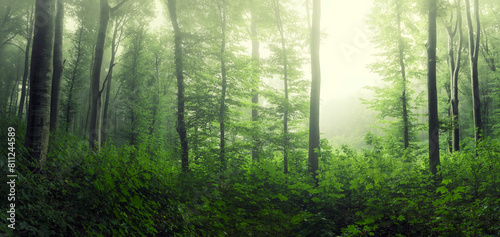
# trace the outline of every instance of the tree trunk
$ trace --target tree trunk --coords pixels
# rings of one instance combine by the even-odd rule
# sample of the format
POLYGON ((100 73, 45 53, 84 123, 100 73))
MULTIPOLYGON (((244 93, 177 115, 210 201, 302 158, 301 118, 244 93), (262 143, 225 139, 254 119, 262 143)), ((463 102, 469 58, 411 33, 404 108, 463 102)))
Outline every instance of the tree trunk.
POLYGON ((428 99, 429 121, 429 128, 428 132, 429 142, 429 158, 430 170, 433 175, 437 174, 437 167, 440 163, 439 152, 439 138, 438 115, 436 80, 436 19, 437 7, 436 0, 429 0, 428 25, 428 41, 427 45, 428 63, 428 99))
POLYGON ((316 177, 319 163, 320 141, 319 123, 320 103, 321 74, 320 65, 319 49, 320 47, 320 23, 321 11, 320 0, 313 0, 312 26, 311 31, 311 67, 312 77, 311 88, 310 111, 309 136, 309 152, 308 156, 309 164, 309 172, 313 174, 313 176, 317 181, 316 177))
POLYGON ((476 23, 476 39, 474 39, 474 31, 471 18, 471 12, 470 7, 469 0, 465 0, 468 29, 469 37, 469 54, 470 58, 471 78, 471 82, 473 97, 472 96, 473 107, 473 111, 475 134, 475 138, 476 146, 479 141, 481 137, 482 121, 481 122, 480 104, 479 86, 478 79, 478 60, 480 39, 481 29, 480 31, 479 10, 478 0, 474 0, 474 11, 476 23))
POLYGON ((257 14, 255 5, 253 0, 251 0, 251 30, 252 52, 252 70, 253 74, 252 87, 252 95, 253 93, 252 102, 252 121, 254 124, 253 138, 252 155, 252 161, 259 161, 258 152, 258 130, 259 132, 258 123, 258 118, 259 114, 257 109, 259 104, 259 93, 260 75, 259 71, 260 63, 259 42, 257 32, 257 14))
POLYGON ((177 130, 178 134, 179 134, 182 152, 181 156, 182 164, 182 171, 186 173, 189 169, 189 163, 188 157, 189 153, 188 146, 187 134, 184 117, 185 113, 184 88, 183 62, 182 55, 182 38, 180 30, 178 25, 176 11, 176 0, 168 0, 168 7, 170 15, 171 21, 174 31, 174 46, 175 50, 174 54, 176 71, 177 84, 178 90, 177 97, 178 101, 177 122, 177 130))
POLYGON ((95 49, 95 57, 93 66, 92 70, 91 93, 91 107, 89 133, 89 145, 92 151, 98 151, 100 147, 100 132, 99 113, 101 105, 100 90, 100 84, 101 68, 103 59, 104 47, 108 23, 110 17, 110 13, 117 10, 121 5, 128 0, 123 0, 116 6, 112 8, 109 5, 108 0, 100 0, 100 14, 99 27, 97 39, 95 49))
POLYGON ((16 77, 14 85, 11 91, 11 93, 9 101, 10 101, 9 106, 9 114, 14 115, 17 113, 15 112, 16 108, 18 95, 18 90, 20 78, 20 71, 21 59, 21 55, 18 55, 18 61, 16 65, 16 77))
POLYGON ((56 131, 58 127, 59 114, 60 90, 61 81, 63 69, 63 60, 62 56, 63 44, 63 34, 64 12, 64 0, 57 0, 57 11, 55 21, 55 36, 54 41, 53 70, 52 85, 51 94, 50 127, 50 132, 56 131))
POLYGON ((460 0, 456 0, 456 11, 457 19, 455 24, 455 28, 453 31, 451 25, 447 27, 448 37, 448 59, 450 70, 450 102, 451 106, 450 113, 451 117, 452 139, 452 151, 459 151, 460 147, 459 146, 459 111, 458 104, 459 106, 458 93, 458 81, 462 48, 462 43, 463 39, 462 32, 462 21, 460 5, 460 0), (456 58, 455 59, 454 44, 454 37, 457 32, 458 29, 458 42, 456 54, 456 58))
POLYGON ((118 43, 116 42, 119 25, 120 25, 119 22, 115 22, 115 24, 113 32, 113 37, 111 45, 111 57, 109 66, 108 79, 106 87, 106 93, 104 106, 102 119, 101 134, 101 144, 105 143, 107 139, 107 131, 109 124, 108 111, 111 88, 112 79, 113 73, 113 67, 115 60, 118 43))
POLYGON ((23 79, 22 84, 20 101, 18 111, 18 116, 21 120, 22 119, 26 97, 27 92, 26 94, 27 81, 29 73, 29 65, 30 59, 29 55, 31 47, 33 30, 34 25, 33 16, 33 12, 34 10, 32 5, 31 11, 29 14, 27 28, 27 42, 25 51, 24 68, 23 79))
POLYGON ((157 83, 157 90, 155 95, 153 95, 153 109, 152 120, 150 128, 150 136, 152 136, 154 134, 158 113, 160 98, 160 87, 159 68, 159 64, 158 55, 156 55, 155 58, 155 79, 157 83))
POLYGON ((402 98, 403 126, 403 131, 404 149, 406 150, 409 146, 409 129, 408 112, 407 107, 406 84, 406 75, 404 59, 404 48, 402 36, 401 25, 401 19, 399 5, 397 0, 396 0, 397 10, 398 38, 399 61, 400 65, 402 80, 402 84, 403 86, 402 91, 402 95, 401 100, 402 98))
POLYGON ((222 0, 222 7, 218 4, 219 10, 220 19, 221 27, 221 35, 222 33, 221 42, 220 56, 221 70, 221 75, 222 79, 221 86, 222 88, 221 95, 219 119, 220 127, 220 163, 222 171, 226 170, 225 147, 225 125, 224 121, 225 115, 225 103, 227 84, 227 79, 225 61, 226 34, 226 21, 225 0, 222 0))
POLYGON ((71 112, 72 108, 71 107, 71 103, 73 99, 73 92, 77 75, 79 65, 81 58, 82 53, 81 50, 81 45, 84 27, 83 29, 83 26, 80 26, 78 42, 77 51, 77 56, 75 61, 75 65, 73 70, 71 79, 70 84, 70 88, 68 94, 68 98, 65 111, 66 111, 66 133, 67 131, 68 133, 71 122, 72 116, 71 112))
POLYGON ((30 95, 29 106, 27 116, 27 123, 25 145, 28 150, 28 159, 35 160, 38 164, 36 169, 41 170, 46 160, 49 139, 50 113, 50 98, 52 71, 52 61, 54 41, 54 28, 55 0, 36 0, 36 6, 35 15, 41 17, 45 17, 44 21, 40 20, 35 22, 35 32, 33 41, 33 45, 31 61, 30 84, 30 95))
POLYGON ((134 50, 132 61, 132 70, 131 81, 132 79, 131 88, 131 102, 132 106, 129 111, 131 118, 131 130, 130 145, 136 146, 138 143, 140 135, 140 116, 137 112, 133 106, 137 106, 140 98, 141 83, 136 83, 138 79, 137 73, 137 69, 139 62, 139 58, 141 51, 144 29, 142 26, 139 30, 139 33, 134 40, 135 41, 133 50, 134 50))
POLYGON ((91 150, 95 151, 99 150, 100 140, 100 136, 98 120, 98 113, 100 109, 101 104, 101 100, 99 95, 100 87, 101 68, 103 59, 104 47, 106 35, 107 28, 111 10, 107 0, 100 0, 100 14, 99 27, 97 39, 95 49, 95 57, 92 71, 91 92, 91 107, 89 130, 89 145, 91 150))
POLYGON ((288 132, 288 106, 289 102, 288 87, 288 61, 286 48, 284 35, 284 31, 281 19, 279 4, 279 0, 275 0, 275 13, 277 22, 277 26, 280 34, 281 42, 283 57, 283 65, 284 87, 285 96, 284 107, 284 119, 283 124, 284 138, 283 143, 284 161, 283 159, 284 165, 284 173, 287 174, 288 172, 288 132))

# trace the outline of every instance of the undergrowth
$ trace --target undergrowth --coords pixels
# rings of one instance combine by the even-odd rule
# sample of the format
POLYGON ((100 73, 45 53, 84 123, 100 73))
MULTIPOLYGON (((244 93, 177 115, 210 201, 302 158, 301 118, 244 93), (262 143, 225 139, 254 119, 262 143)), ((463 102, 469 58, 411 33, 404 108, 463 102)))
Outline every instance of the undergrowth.
MULTIPOLYGON (((287 175, 282 173, 281 157, 277 155, 253 164, 246 156, 236 154, 230 162, 230 168, 224 173, 214 172, 217 157, 208 155, 196 161, 189 172, 181 173, 175 151, 165 150, 152 144, 142 144, 137 146, 105 144, 98 154, 89 152, 86 141, 68 134, 53 134, 47 163, 43 173, 31 173, 28 169, 30 163, 21 156, 25 151, 22 145, 22 126, 19 125, 16 147, 17 156, 16 236, 496 236, 500 235, 500 146, 499 140, 484 139, 477 148, 468 145, 460 152, 449 154, 443 151, 439 177, 432 177, 428 171, 426 154, 409 154, 403 159, 379 150, 375 144, 373 149, 357 152, 345 146, 335 149, 322 142, 321 165, 317 184, 303 169, 293 170, 287 175)), ((6 177, 6 161, 1 159, 0 175, 6 177)), ((0 228, 1 233, 14 234, 4 223, 0 228)), ((7 186, 1 185, 0 193, 8 193, 7 186)), ((2 210, 0 218, 6 220, 7 212, 2 210)), ((2 126, 2 135, 7 130, 2 126)), ((306 165, 305 156, 301 165, 306 165)))

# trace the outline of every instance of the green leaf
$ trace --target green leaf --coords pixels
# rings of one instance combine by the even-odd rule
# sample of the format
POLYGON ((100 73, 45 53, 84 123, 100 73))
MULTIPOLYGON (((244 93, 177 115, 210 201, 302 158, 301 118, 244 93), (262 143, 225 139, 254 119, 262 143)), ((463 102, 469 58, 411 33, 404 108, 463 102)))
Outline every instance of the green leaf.
POLYGON ((455 193, 465 192, 465 187, 461 186, 458 187, 453 190, 454 194, 455 193))
POLYGON ((451 181, 451 179, 443 179, 442 182, 442 184, 446 185, 450 183, 451 181))
POLYGON ((288 199, 288 198, 281 194, 278 194, 277 196, 280 200, 281 201, 287 201, 288 199))
POLYGON ((442 199, 437 199, 439 200, 435 200, 433 203, 434 206, 443 205, 445 204, 445 201, 442 199))
POLYGON ((436 192, 441 192, 439 193, 443 194, 448 192, 448 189, 444 186, 440 186, 442 187, 437 188, 436 192))
POLYGON ((369 190, 367 189, 372 189, 373 188, 373 184, 369 183, 366 185, 366 189, 369 190))

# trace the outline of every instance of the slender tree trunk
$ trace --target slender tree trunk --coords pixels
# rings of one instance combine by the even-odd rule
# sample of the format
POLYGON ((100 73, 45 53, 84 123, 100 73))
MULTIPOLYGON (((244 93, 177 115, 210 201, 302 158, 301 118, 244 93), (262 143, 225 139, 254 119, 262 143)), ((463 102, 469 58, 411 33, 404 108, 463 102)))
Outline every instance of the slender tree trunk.
POLYGON ((152 120, 150 128, 150 135, 152 136, 154 133, 158 111, 160 98, 160 89, 159 68, 159 64, 158 55, 156 55, 155 60, 155 77, 157 84, 157 90, 155 95, 153 95, 153 111, 152 120))
POLYGON ((189 154, 188 145, 187 134, 184 117, 185 116, 184 81, 183 69, 182 48, 182 38, 179 26, 178 25, 176 11, 176 0, 168 0, 168 7, 170 15, 172 25, 174 29, 174 46, 175 50, 174 54, 176 71, 177 83, 178 90, 177 97, 178 102, 177 121, 177 130, 178 134, 179 134, 182 152, 181 156, 182 164, 182 171, 186 173, 189 169, 189 159, 188 161, 189 154))
POLYGON ((28 158, 36 161, 38 164, 36 168, 38 170, 42 169, 46 160, 49 139, 50 113, 50 93, 51 89, 50 84, 52 76, 52 58, 54 42, 54 28, 55 0, 36 0, 36 6, 35 15, 39 17, 45 17, 44 21, 36 21, 31 61, 30 86, 31 85, 29 106, 27 116, 27 123, 25 145, 28 150, 28 158))
POLYGON ((429 120, 429 129, 428 133, 429 139, 429 158, 430 170, 433 175, 437 174, 437 168, 440 164, 439 151, 439 138, 438 115, 437 97, 436 80, 436 19, 437 7, 436 0, 429 0, 428 24, 428 41, 427 45, 428 63, 428 98, 429 120))
POLYGON ((478 0, 474 0, 474 10, 476 25, 476 39, 474 39, 474 31, 472 23, 470 5, 469 0, 465 0, 466 10, 469 38, 469 54, 470 58, 471 78, 471 83, 473 95, 472 99, 473 105, 473 111, 475 134, 475 141, 477 145, 481 137, 481 133, 482 125, 481 116, 479 88, 478 77, 478 60, 480 39, 481 29, 480 31, 479 10, 478 0))
POLYGON ((9 107, 9 114, 14 115, 17 113, 15 111, 16 109, 18 94, 18 86, 20 79, 20 67, 21 57, 22 56, 18 55, 18 61, 16 65, 16 77, 14 85, 11 91, 9 107))
POLYGON ((138 144, 138 140, 140 135, 139 127, 140 119, 137 114, 136 109, 132 106, 138 105, 140 95, 141 85, 140 83, 136 83, 138 79, 137 73, 137 69, 139 62, 139 58, 142 45, 143 36, 144 30, 141 28, 138 35, 136 35, 134 46, 133 60, 132 67, 132 72, 131 79, 132 77, 131 92, 131 101, 132 107, 130 108, 131 122, 131 133, 130 144, 134 146, 138 144))
POLYGON ((463 39, 462 32, 462 19, 460 5, 460 0, 455 1, 457 10, 456 11, 457 18, 454 31, 451 29, 451 25, 447 27, 448 35, 448 60, 450 67, 450 102, 451 106, 450 113, 451 117, 452 139, 452 151, 459 151, 460 148, 459 143, 459 111, 458 104, 459 106, 458 93, 458 81, 462 48, 462 43, 463 39), (457 32, 458 29, 458 41, 457 46, 456 57, 455 59, 454 44, 454 37, 457 32))
POLYGON ((28 18, 27 29, 27 42, 25 51, 24 66, 23 80, 22 83, 21 94, 19 106, 18 111, 18 117, 22 119, 24 108, 24 106, 26 98, 27 92, 26 94, 27 81, 29 73, 29 65, 30 59, 29 55, 31 47, 32 40, 33 26, 34 28, 33 14, 34 10, 33 6, 31 6, 31 10, 28 14, 27 20, 28 18))
POLYGON ((110 13, 118 9, 121 5, 128 0, 122 0, 119 4, 112 8, 109 5, 108 0, 100 0, 100 12, 99 27, 97 39, 95 49, 95 57, 93 66, 92 70, 91 93, 91 107, 89 133, 89 145, 92 151, 98 151, 100 148, 100 132, 99 113, 101 105, 100 90, 100 80, 102 63, 103 59, 104 47, 108 23, 110 17, 110 13))
POLYGON ((70 88, 68 94, 68 98, 65 110, 66 115, 66 133, 67 131, 68 133, 72 118, 72 107, 73 93, 79 66, 81 58, 82 53, 81 50, 82 50, 81 46, 83 31, 84 30, 83 26, 80 26, 78 41, 77 52, 77 56, 75 61, 75 65, 73 70, 71 79, 70 84, 70 88))
POLYGON ((64 0, 57 0, 57 11, 55 21, 55 36, 54 40, 53 73, 52 81, 51 98, 50 123, 50 131, 56 131, 58 127, 59 116, 60 88, 61 81, 63 70, 63 60, 62 56, 63 38, 64 11, 64 0))
POLYGON ((219 9, 221 28, 221 35, 222 33, 221 42, 220 56, 221 70, 221 74, 222 80, 221 85, 222 89, 221 93, 220 110, 219 116, 220 128, 220 163, 222 171, 226 170, 225 147, 225 121, 224 123, 225 115, 225 103, 227 84, 227 79, 225 61, 226 36, 226 7, 225 0, 222 0, 222 7, 218 5, 219 9))
POLYGON ((116 21, 115 24, 113 32, 113 37, 111 45, 111 58, 109 66, 108 79, 106 86, 106 93, 104 106, 102 119, 101 134, 101 144, 105 143, 107 139, 107 131, 109 124, 108 111, 111 88, 112 79, 113 73, 113 67, 115 60, 117 48, 118 47, 117 38, 118 29, 120 24, 116 21))
POLYGON ((309 164, 309 172, 312 173, 316 180, 316 174, 319 164, 320 140, 319 126, 320 100, 321 76, 319 53, 320 43, 320 25, 321 11, 320 0, 313 0, 312 26, 311 31, 311 67, 312 77, 311 88, 310 111, 309 136, 309 152, 308 156, 309 164))
POLYGON ((279 0, 275 0, 275 13, 277 22, 277 26, 280 34, 283 58, 283 67, 284 85, 285 99, 283 128, 284 134, 283 146, 284 158, 283 163, 284 161, 284 173, 287 174, 288 172, 288 149, 289 151, 288 142, 289 144, 288 137, 288 106, 289 102, 288 87, 288 61, 286 47, 285 42, 283 25, 281 19, 279 4, 279 0))
POLYGON ((89 130, 89 123, 91 111, 91 90, 89 90, 88 101, 87 106, 87 110, 85 118, 86 118, 85 121, 84 137, 86 137, 89 130))
MULTIPOLYGON (((483 33, 482 32, 483 37, 481 51, 486 63, 494 75, 494 78, 499 86, 500 86, 500 82, 499 78, 497 74, 496 63, 495 61, 496 55, 491 52, 490 46, 486 32, 484 29, 482 29, 483 33)), ((483 106, 483 110, 484 114, 483 115, 485 119, 484 123, 489 125, 486 130, 486 127, 485 129, 485 135, 491 133, 492 127, 489 123, 489 112, 491 111, 486 108, 491 100, 491 96, 486 96, 493 89, 489 87, 486 89, 486 93, 482 92, 484 98, 486 97, 486 102, 483 106)))
POLYGON ((95 151, 99 150, 99 144, 100 136, 98 120, 98 113, 100 109, 101 104, 101 100, 99 96, 100 85, 101 69, 103 59, 104 47, 106 35, 107 28, 111 10, 107 0, 100 0, 100 14, 99 27, 97 39, 95 49, 95 58, 92 71, 91 92, 91 107, 89 130, 89 145, 91 150, 95 151))
POLYGON ((409 129, 408 112, 407 107, 406 84, 407 82, 406 75, 404 59, 404 48, 402 36, 401 25, 401 15, 400 17, 401 12, 398 1, 396 0, 397 10, 398 37, 399 62, 401 71, 403 89, 402 87, 402 95, 401 100, 402 98, 403 126, 403 131, 404 147, 405 151, 409 146, 409 129))
POLYGON ((252 152, 252 161, 259 161, 258 152, 258 130, 259 132, 258 121, 259 114, 258 112, 259 98, 258 94, 259 94, 260 75, 259 71, 260 63, 259 42, 257 32, 257 16, 256 7, 253 0, 251 0, 251 30, 252 52, 252 65, 253 69, 252 92, 253 96, 252 99, 252 121, 254 124, 252 152))

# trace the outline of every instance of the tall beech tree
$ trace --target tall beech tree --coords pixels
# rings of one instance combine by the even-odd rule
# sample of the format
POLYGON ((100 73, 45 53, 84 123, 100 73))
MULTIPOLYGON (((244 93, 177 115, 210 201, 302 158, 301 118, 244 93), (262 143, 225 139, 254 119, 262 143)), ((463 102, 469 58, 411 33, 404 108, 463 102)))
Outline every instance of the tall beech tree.
POLYGON ((176 4, 176 0, 168 0, 167 4, 171 21, 174 31, 174 53, 175 69, 175 73, 177 80, 177 127, 176 129, 179 135, 181 146, 181 153, 182 171, 186 173, 189 169, 189 154, 186 125, 184 117, 185 113, 184 83, 182 47, 182 35, 177 19, 176 4))
POLYGON ((257 134, 259 130, 258 125, 259 112, 258 111, 259 101, 260 69, 259 70, 260 64, 260 45, 258 37, 257 28, 257 16, 258 16, 256 4, 254 0, 250 0, 251 27, 250 28, 251 33, 252 51, 252 100, 251 98, 252 106, 252 118, 254 129, 253 133, 252 158, 253 161, 259 161, 258 152, 258 147, 257 134))
POLYGON ((479 7, 478 0, 474 0, 474 11, 476 27, 476 32, 474 32, 473 21, 472 23, 470 4, 469 0, 465 0, 466 15, 468 30, 469 50, 469 54, 471 77, 472 98, 473 108, 473 114, 475 141, 477 145, 481 136, 482 123, 481 118, 481 108, 479 89, 478 70, 478 66, 479 50, 481 30, 479 16, 479 7), (476 37, 474 39, 474 33, 476 37))
POLYGON ((407 94, 407 80, 404 54, 405 56, 405 48, 403 44, 402 32, 401 27, 401 10, 398 1, 396 0, 397 27, 398 31, 398 49, 399 53, 398 57, 400 66, 402 82, 402 91, 401 100, 402 106, 403 128, 403 133, 404 149, 407 149, 409 146, 409 130, 408 111, 407 107, 408 103, 407 94))
POLYGON ((95 151, 99 150, 100 144, 100 139, 99 112, 101 106, 100 89, 101 68, 103 60, 104 48, 105 41, 107 30, 108 23, 110 18, 110 14, 120 8, 127 0, 123 0, 118 4, 114 7, 111 8, 107 0, 100 0, 100 7, 99 28, 95 48, 94 60, 92 69, 91 92, 91 104, 90 106, 91 110, 90 114, 89 135, 89 145, 91 149, 95 151))
POLYGON ((460 0, 456 0, 454 7, 456 10, 456 21, 453 27, 453 11, 451 14, 449 25, 446 25, 448 36, 448 62, 450 73, 450 114, 451 118, 450 122, 452 130, 452 150, 457 152, 460 148, 459 113, 458 87, 458 83, 460 67, 462 48, 463 35, 462 32, 462 19, 460 5, 460 0), (458 40, 456 43, 456 50, 455 47, 455 42, 454 38, 458 32, 458 40))
POLYGON ((311 35, 311 69, 312 77, 311 86, 310 109, 309 136, 309 151, 308 155, 309 165, 309 172, 313 174, 313 177, 316 177, 316 173, 318 169, 319 162, 320 142, 319 120, 320 110, 320 100, 321 76, 319 50, 320 46, 320 38, 321 0, 313 0, 311 35))
POLYGON ((437 174, 437 168, 440 164, 439 149, 439 133, 438 110, 436 82, 436 43, 437 37, 436 30, 437 0, 428 0, 428 39, 426 47, 427 47, 427 68, 428 96, 429 126, 428 130, 429 148, 429 163, 431 174, 437 174))
POLYGON ((288 172, 288 144, 289 140, 288 135, 288 116, 289 118, 288 111, 289 104, 288 85, 288 64, 287 51, 285 41, 283 25, 281 20, 280 9, 280 5, 279 0, 274 0, 274 9, 276 18, 276 22, 280 36, 281 41, 282 59, 283 69, 284 91, 285 95, 284 102, 284 108, 283 131, 283 153, 284 157, 283 161, 284 165, 284 173, 287 174, 288 172))
POLYGON ((219 15, 220 19, 221 39, 220 53, 221 79, 221 85, 220 110, 219 114, 220 132, 220 161, 221 169, 225 171, 227 164, 225 154, 225 119, 226 107, 225 103, 226 101, 227 79, 227 73, 225 57, 226 45, 226 25, 227 19, 226 4, 225 0, 222 0, 222 4, 218 2, 219 15))
POLYGON ((37 21, 35 21, 32 53, 31 60, 30 83, 30 97, 27 118, 27 124, 25 141, 25 145, 28 150, 28 156, 33 160, 38 163, 36 169, 41 170, 46 160, 48 149, 50 118, 50 102, 52 69, 52 61, 54 42, 54 31, 55 27, 54 22, 56 0, 36 0, 35 14, 37 21))
POLYGON ((59 116, 60 92, 61 80, 63 73, 63 36, 64 14, 64 0, 57 0, 57 8, 55 22, 55 28, 53 62, 53 71, 52 82, 51 95, 50 118, 50 131, 56 131, 58 127, 59 116))

